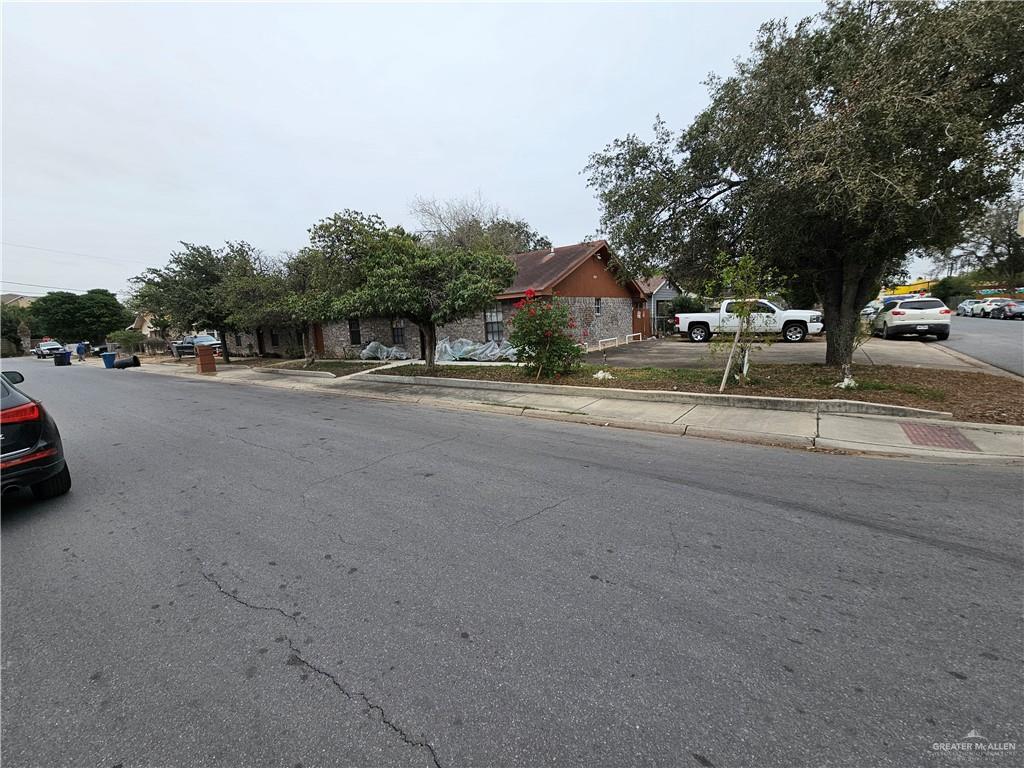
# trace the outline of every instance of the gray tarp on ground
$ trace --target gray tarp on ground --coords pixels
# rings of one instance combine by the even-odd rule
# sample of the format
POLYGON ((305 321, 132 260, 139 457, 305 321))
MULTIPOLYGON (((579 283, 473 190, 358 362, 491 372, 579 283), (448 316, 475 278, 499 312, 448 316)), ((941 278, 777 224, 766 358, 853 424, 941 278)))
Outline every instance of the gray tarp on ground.
POLYGON ((385 360, 406 360, 411 357, 407 352, 399 347, 388 347, 376 341, 372 341, 360 353, 360 358, 364 360, 374 359, 385 360))
POLYGON ((480 343, 467 339, 458 339, 453 342, 446 336, 438 342, 435 352, 436 361, 469 361, 494 362, 503 360, 516 361, 516 350, 505 339, 500 344, 493 341, 480 343))

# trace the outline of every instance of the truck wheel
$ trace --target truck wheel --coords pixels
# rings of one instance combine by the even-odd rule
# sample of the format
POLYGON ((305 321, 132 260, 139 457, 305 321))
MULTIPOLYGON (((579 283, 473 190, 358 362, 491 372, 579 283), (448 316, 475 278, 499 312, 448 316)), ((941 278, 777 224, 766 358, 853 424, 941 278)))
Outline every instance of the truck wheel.
POLYGON ((704 325, 694 325, 689 328, 688 332, 688 336, 691 341, 697 343, 703 343, 709 341, 711 334, 708 327, 704 325))
POLYGON ((68 467, 65 465, 61 472, 54 476, 46 480, 31 486, 32 493, 36 499, 47 499, 56 497, 67 493, 71 487, 71 479, 68 467))
POLYGON ((807 334, 807 330, 806 327, 799 323, 793 323, 783 327, 783 337, 786 342, 794 343, 803 341, 807 334))

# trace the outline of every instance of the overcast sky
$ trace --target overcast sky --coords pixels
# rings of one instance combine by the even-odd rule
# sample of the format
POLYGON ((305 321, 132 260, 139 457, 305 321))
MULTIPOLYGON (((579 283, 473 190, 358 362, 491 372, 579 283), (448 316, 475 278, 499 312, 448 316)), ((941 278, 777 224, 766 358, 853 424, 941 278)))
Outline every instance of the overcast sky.
POLYGON ((590 153, 630 131, 646 135, 657 112, 680 129, 707 103, 703 80, 709 72, 728 73, 735 58, 746 54, 759 24, 772 17, 811 15, 817 4, 736 3, 616 5, 87 4, 5 4, 3 11, 3 291, 41 294, 47 287, 123 289, 129 276, 164 262, 179 241, 218 244, 227 239, 244 239, 272 254, 306 244, 306 229, 321 217, 345 208, 380 213, 389 223, 415 225, 407 211, 414 195, 446 197, 479 194, 528 221, 558 244, 575 243, 598 229, 598 206, 580 173, 590 153))

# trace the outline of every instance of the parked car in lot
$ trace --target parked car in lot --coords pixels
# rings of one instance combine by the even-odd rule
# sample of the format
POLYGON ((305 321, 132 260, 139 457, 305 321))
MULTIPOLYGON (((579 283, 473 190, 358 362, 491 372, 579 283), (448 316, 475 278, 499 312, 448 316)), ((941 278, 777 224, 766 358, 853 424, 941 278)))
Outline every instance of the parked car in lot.
POLYGON ((993 307, 988 316, 993 319, 1019 319, 1024 317, 1024 302, 1012 301, 993 307))
POLYGON ((1003 297, 991 298, 980 302, 971 307, 970 312, 970 316, 975 317, 989 317, 991 312, 994 308, 1010 302, 1011 299, 1003 297))
POLYGON ((29 488, 37 499, 51 498, 68 492, 71 486, 71 476, 64 457, 62 444, 57 425, 41 404, 20 390, 17 385, 25 380, 18 371, 4 371, 0 378, 0 474, 3 495, 22 488, 29 488))
POLYGON ((1003 319, 1012 320, 1024 320, 1024 301, 1016 301, 1004 308, 1003 319))
POLYGON ((222 343, 212 335, 196 335, 194 336, 186 336, 182 339, 171 343, 170 345, 172 353, 177 357, 196 354, 196 347, 203 346, 207 346, 212 347, 215 354, 220 354, 222 347, 222 343))
POLYGON ((934 298, 912 298, 907 300, 888 302, 872 320, 873 333, 887 339, 902 335, 936 336, 940 340, 949 339, 952 310, 948 309, 941 300, 934 298))
POLYGON ((45 341, 39 343, 36 347, 31 350, 32 354, 37 358, 43 358, 52 357, 54 354, 66 351, 64 346, 58 342, 52 341, 45 341))
POLYGON ((879 300, 875 300, 866 305, 860 312, 861 317, 866 320, 870 319, 879 312, 883 305, 883 302, 879 300))
MULTIPOLYGON (((784 342, 802 342, 808 334, 819 334, 823 331, 822 316, 819 312, 808 310, 784 310, 766 300, 755 300, 751 309, 752 329, 758 333, 782 335, 784 342)), ((688 336, 691 341, 700 343, 709 341, 715 333, 735 333, 740 323, 740 316, 736 312, 738 300, 727 300, 715 311, 703 313, 681 313, 675 315, 675 330, 688 336)))
POLYGON ((968 299, 958 303, 955 314, 959 316, 967 316, 971 314, 971 309, 974 305, 982 303, 983 300, 979 299, 968 299))

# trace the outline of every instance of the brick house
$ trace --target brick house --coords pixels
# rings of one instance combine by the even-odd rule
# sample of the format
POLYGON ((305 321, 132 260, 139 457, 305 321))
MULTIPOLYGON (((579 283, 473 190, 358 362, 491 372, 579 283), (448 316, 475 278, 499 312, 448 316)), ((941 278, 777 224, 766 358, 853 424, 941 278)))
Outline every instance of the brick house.
MULTIPOLYGON (((555 296, 570 305, 572 315, 588 341, 639 333, 650 334, 648 298, 639 284, 624 275, 605 240, 590 242, 511 255, 518 271, 512 285, 496 297, 492 305, 477 315, 438 328, 438 338, 465 338, 477 341, 500 341, 508 335, 507 323, 513 312, 513 304, 524 296, 527 289, 533 289, 539 296, 555 296)), ((417 326, 404 318, 356 318, 314 326, 317 354, 329 357, 353 356, 369 342, 377 341, 388 346, 401 346, 413 357, 422 357, 422 336, 417 326)), ((301 347, 301 342, 294 330, 283 330, 263 334, 263 352, 283 352, 290 347, 301 347)), ((256 351, 259 347, 253 334, 237 334, 228 341, 241 352, 251 343, 256 351)))

